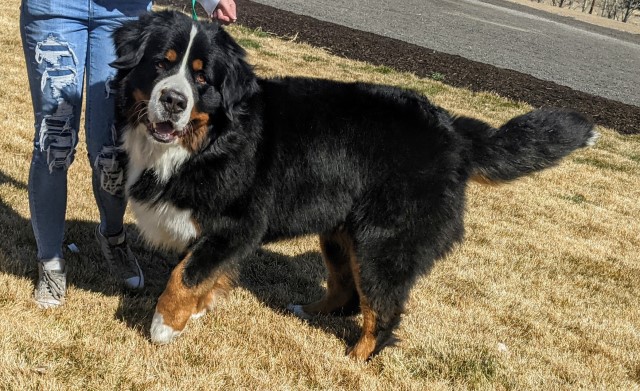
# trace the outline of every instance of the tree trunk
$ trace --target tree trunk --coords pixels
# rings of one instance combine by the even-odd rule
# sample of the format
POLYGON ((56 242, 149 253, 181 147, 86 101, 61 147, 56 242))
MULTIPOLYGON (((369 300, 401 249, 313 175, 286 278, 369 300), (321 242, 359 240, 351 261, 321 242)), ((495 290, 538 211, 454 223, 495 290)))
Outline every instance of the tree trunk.
MULTIPOLYGON (((593 13, 593 11, 595 3, 596 0, 592 0, 590 8, 588 13, 591 14, 593 13)), ((586 0, 585 1, 586 3, 586 0)))

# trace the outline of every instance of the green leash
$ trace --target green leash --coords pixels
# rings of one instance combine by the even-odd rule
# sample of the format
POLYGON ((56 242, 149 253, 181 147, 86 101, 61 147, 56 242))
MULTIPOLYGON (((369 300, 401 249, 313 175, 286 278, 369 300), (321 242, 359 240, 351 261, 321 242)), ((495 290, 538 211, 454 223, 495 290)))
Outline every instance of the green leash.
POLYGON ((198 19, 196 12, 195 5, 196 7, 196 1, 198 0, 192 0, 192 16, 193 20, 197 21, 198 19))

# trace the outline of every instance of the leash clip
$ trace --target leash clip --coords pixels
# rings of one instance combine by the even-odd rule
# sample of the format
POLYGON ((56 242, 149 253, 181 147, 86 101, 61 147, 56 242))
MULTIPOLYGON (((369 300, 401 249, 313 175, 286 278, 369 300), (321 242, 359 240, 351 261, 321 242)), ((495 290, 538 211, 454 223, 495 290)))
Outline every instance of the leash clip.
POLYGON ((192 0, 192 16, 193 20, 198 21, 195 6, 196 6, 196 2, 201 4, 205 10, 207 14, 211 17, 211 16, 215 10, 219 2, 219 0, 192 0))
POLYGON ((195 7, 197 0, 192 0, 192 17, 194 21, 196 21, 198 20, 195 7))

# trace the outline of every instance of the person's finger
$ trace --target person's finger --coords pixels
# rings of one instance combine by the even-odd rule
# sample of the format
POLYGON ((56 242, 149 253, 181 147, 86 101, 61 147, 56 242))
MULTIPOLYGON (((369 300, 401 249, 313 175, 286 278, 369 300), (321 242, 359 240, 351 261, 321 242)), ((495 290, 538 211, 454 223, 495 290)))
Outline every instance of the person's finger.
POLYGON ((234 0, 231 0, 230 3, 230 13, 228 14, 233 21, 237 20, 236 4, 234 0))
POLYGON ((234 21, 237 19, 236 10, 236 6, 235 1, 231 0, 221 0, 219 4, 218 5, 217 9, 221 11, 229 20, 234 21))
POLYGON ((218 9, 217 8, 214 12, 213 17, 224 24, 228 24, 232 22, 234 22, 228 16, 224 14, 222 10, 218 9))

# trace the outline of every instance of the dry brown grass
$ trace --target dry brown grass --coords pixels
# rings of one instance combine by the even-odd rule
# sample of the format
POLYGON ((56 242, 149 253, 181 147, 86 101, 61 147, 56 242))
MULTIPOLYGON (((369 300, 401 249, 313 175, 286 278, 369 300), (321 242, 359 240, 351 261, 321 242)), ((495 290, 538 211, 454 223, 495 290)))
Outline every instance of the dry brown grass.
MULTIPOLYGON (((431 275, 418 280, 398 334, 402 341, 395 348, 388 348, 366 365, 344 358, 345 344, 357 338, 358 318, 320 318, 308 324, 282 311, 286 303, 309 301, 321 295, 325 277, 315 238, 301 238, 268 246, 245 263, 240 285, 214 313, 189 325, 187 333, 172 345, 159 347, 149 343, 147 330, 156 298, 167 278, 167 264, 152 262, 148 253, 140 252, 148 280, 148 290, 138 297, 125 297, 104 277, 91 232, 98 218, 90 188, 89 169, 82 144, 71 170, 67 238, 81 248, 81 254, 67 254, 71 281, 67 303, 62 309, 40 312, 31 301, 35 253, 29 219, 26 186, 32 135, 32 117, 18 31, 18 0, 0 3, 0 54, 3 67, 0 97, 3 109, 0 144, 0 389, 112 390, 226 389, 419 390, 458 389, 638 389, 640 385, 640 233, 640 136, 622 137, 607 129, 598 147, 572 155, 559 167, 501 187, 469 186, 466 242, 436 266, 431 275)), ((247 49, 260 75, 303 75, 378 82, 414 88, 455 113, 477 116, 495 125, 530 108, 489 94, 475 94, 384 68, 333 57, 321 50, 235 27, 230 30, 247 49)))

